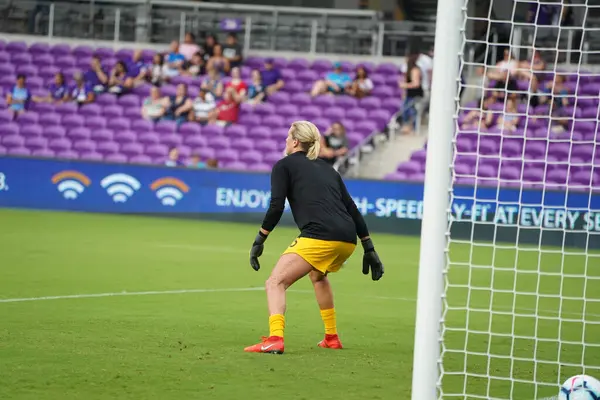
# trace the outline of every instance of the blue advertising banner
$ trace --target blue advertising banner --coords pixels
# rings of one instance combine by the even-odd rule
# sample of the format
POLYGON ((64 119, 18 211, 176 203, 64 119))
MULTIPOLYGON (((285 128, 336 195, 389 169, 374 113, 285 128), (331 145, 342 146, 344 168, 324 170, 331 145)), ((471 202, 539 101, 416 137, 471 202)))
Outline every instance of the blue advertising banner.
MULTIPOLYGON (((268 174, 261 174, 151 166, 145 166, 9 157, 0 157, 0 207, 8 207, 116 213, 179 213, 183 214, 262 213, 267 209, 270 198, 270 180, 268 174)), ((541 228, 575 232, 600 232, 600 198, 586 193, 575 192, 525 191, 510 189, 455 187, 453 191, 452 213, 455 220, 497 226, 541 228)), ((347 186, 361 212, 370 219, 398 221, 421 220, 423 211, 423 184, 376 181, 347 180, 347 186)))

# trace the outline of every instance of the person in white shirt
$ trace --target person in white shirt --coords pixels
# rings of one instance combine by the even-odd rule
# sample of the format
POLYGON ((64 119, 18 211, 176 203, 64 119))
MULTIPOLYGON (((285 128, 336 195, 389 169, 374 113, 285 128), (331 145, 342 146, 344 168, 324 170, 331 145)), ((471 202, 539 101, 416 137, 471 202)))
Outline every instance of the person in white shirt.
POLYGON ((198 97, 194 100, 193 105, 193 113, 191 113, 191 120, 205 125, 208 121, 210 112, 215 109, 216 105, 215 98, 209 91, 205 89, 201 89, 199 92, 198 97))
POLYGON ((368 78, 368 74, 366 70, 363 66, 358 66, 356 69, 356 74, 355 78, 347 92, 351 95, 355 97, 360 98, 368 96, 373 89, 374 85, 370 78, 368 78))

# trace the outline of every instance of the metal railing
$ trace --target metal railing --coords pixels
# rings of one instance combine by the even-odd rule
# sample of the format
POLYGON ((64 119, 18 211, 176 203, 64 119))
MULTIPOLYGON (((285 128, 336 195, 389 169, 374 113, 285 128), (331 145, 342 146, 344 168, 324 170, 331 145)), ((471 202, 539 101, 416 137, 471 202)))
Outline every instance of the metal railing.
POLYGON ((405 56, 410 38, 418 36, 427 44, 433 42, 434 24, 405 21, 382 21, 378 12, 367 10, 344 10, 296 7, 276 7, 169 0, 94 0, 85 2, 64 0, 52 2, 28 0, 0 0, 0 32, 17 34, 30 34, 54 38, 72 38, 120 42, 165 43, 175 39, 182 39, 185 32, 191 32, 200 36, 204 34, 225 34, 222 24, 225 19, 232 23, 246 49, 253 51, 280 51, 319 54, 339 54, 373 56, 405 56))

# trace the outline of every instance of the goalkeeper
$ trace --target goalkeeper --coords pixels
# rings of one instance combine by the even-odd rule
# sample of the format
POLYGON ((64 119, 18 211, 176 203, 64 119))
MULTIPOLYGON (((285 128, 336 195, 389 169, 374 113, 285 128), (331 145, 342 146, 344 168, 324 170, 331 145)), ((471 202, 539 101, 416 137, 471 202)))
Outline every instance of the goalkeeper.
POLYGON ((361 240, 364 251, 363 262, 363 273, 368 274, 370 269, 373 281, 379 280, 384 272, 384 268, 375 250, 365 222, 348 192, 340 175, 325 161, 317 159, 320 147, 320 134, 315 125, 306 121, 297 121, 292 124, 286 139, 286 157, 275 164, 271 176, 271 197, 270 206, 250 251, 250 264, 255 271, 260 270, 259 258, 263 251, 265 241, 282 216, 287 198, 295 221, 301 233, 282 254, 266 282, 270 334, 257 344, 244 349, 248 352, 283 354, 284 350, 284 337, 286 302, 286 289, 307 274, 311 279, 325 328, 325 337, 318 345, 324 348, 342 349, 342 346, 337 333, 333 294, 328 278, 328 273, 337 272, 355 250, 357 234, 361 240))

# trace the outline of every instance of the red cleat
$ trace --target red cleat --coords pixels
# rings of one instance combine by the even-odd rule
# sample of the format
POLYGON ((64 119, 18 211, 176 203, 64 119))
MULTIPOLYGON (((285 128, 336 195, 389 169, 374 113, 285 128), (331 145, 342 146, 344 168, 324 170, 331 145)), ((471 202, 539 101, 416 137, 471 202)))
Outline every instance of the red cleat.
POLYGON ((277 336, 265 337, 263 335, 261 343, 251 346, 245 348, 244 351, 247 352, 263 353, 276 354, 284 354, 284 342, 282 337, 277 336))
POLYGON ((318 346, 322 348, 338 349, 342 349, 343 348, 340 340, 338 335, 336 334, 334 335, 326 334, 324 339, 318 343, 318 346))

